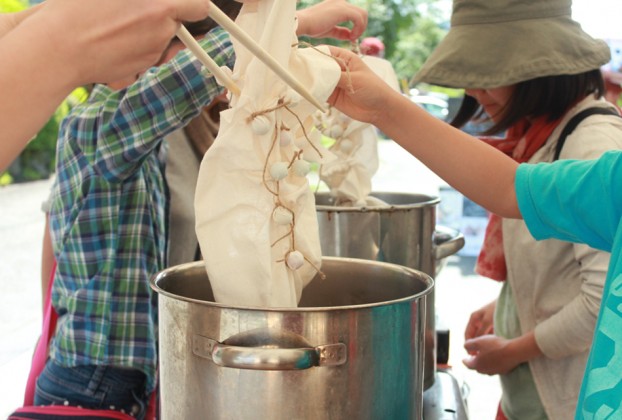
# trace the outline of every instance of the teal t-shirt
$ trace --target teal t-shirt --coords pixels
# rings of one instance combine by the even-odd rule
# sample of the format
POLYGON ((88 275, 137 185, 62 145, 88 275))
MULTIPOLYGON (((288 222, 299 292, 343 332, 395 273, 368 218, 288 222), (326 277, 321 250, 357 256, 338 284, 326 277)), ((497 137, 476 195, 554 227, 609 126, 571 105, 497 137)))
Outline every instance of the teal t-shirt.
POLYGON ((588 420, 597 419, 622 419, 622 230, 621 226, 622 206, 622 151, 609 151, 597 160, 564 160, 553 163, 521 164, 517 170, 515 184, 518 203, 522 215, 532 235, 537 239, 553 238, 586 244, 594 248, 611 252, 611 259, 594 337, 583 380, 575 418, 588 420))

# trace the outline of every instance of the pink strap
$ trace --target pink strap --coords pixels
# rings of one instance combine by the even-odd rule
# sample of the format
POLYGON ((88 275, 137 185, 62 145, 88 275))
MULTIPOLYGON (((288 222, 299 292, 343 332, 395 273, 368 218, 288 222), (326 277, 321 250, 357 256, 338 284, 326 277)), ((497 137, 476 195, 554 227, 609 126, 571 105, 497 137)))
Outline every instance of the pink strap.
MULTIPOLYGON (((41 335, 37 344, 33 357, 31 367, 27 381, 24 399, 24 407, 32 406, 34 403, 34 398, 36 387, 36 382, 38 377, 44 369, 48 356, 48 351, 49 343, 55 331, 58 316, 51 303, 51 295, 54 279, 54 274, 56 270, 56 261, 52 267, 50 279, 46 292, 44 303, 44 315, 41 335)), ((145 419, 155 419, 157 416, 157 389, 151 396, 147 409, 145 419)))
POLYGON ((36 385, 36 381, 45 366, 48 355, 48 344, 56 328, 57 314, 51 303, 51 292, 53 284, 56 267, 55 261, 52 267, 51 274, 44 302, 44 314, 42 328, 42 332, 34 352, 31 368, 27 381, 24 402, 24 406, 29 406, 33 405, 36 385))

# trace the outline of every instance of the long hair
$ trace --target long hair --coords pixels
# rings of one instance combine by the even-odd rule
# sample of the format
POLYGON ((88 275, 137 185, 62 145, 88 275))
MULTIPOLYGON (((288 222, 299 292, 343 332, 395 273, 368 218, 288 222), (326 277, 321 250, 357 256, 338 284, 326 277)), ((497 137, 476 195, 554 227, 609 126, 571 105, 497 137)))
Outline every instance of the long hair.
MULTIPOLYGON (((591 94, 601 98, 605 92, 604 82, 601 71, 598 69, 575 75, 564 75, 548 76, 524 81, 517 84, 498 121, 480 134, 489 135, 501 133, 525 117, 534 117, 547 116, 549 121, 559 119, 573 106, 581 100, 591 94)), ((460 107, 450 124, 459 128, 472 120, 484 122, 491 121, 476 100, 466 94, 460 107)))

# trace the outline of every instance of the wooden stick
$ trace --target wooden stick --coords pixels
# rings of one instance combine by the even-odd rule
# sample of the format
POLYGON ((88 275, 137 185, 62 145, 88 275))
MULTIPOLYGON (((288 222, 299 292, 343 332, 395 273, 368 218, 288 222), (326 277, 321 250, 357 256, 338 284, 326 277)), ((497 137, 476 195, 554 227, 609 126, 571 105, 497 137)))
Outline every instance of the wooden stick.
POLYGON ((323 112, 326 112, 322 104, 305 88, 303 84, 277 61, 242 29, 212 2, 209 4, 209 16, 216 22, 226 30, 261 61, 273 71, 286 83, 303 97, 323 112))
POLYGON ((240 88, 230 76, 209 56, 198 42, 190 33, 184 25, 181 25, 176 34, 177 36, 184 44, 207 69, 213 74, 215 78, 233 94, 239 97, 240 93, 240 88))

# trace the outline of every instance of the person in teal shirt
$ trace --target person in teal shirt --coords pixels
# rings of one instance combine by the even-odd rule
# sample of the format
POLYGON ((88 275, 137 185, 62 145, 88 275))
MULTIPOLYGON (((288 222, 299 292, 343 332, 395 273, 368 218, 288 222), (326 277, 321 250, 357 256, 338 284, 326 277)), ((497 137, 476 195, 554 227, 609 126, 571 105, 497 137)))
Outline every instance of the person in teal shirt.
MULTIPOLYGON (((608 151, 596 160, 563 160, 552 163, 520 164, 495 148, 435 118, 402 95, 390 89, 354 54, 341 48, 331 47, 331 52, 338 60, 342 68, 342 75, 337 87, 329 99, 330 104, 355 119, 374 124, 457 190, 495 214, 507 218, 523 218, 535 239, 553 238, 581 243, 612 253, 600 311, 577 406, 576 419, 621 419, 622 415, 622 235, 622 152, 608 151)), ((512 351, 523 352, 528 350, 519 346, 512 351)))

